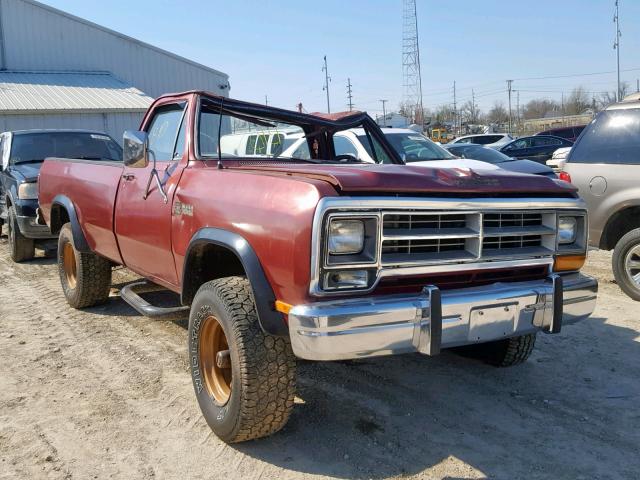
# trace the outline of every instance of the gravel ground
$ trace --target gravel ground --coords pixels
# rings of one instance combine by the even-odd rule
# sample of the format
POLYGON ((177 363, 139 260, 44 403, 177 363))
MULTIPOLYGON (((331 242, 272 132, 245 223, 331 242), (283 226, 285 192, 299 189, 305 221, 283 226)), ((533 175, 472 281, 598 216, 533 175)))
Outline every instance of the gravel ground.
MULTIPOLYGON (((590 319, 553 336, 539 335, 536 351, 524 366, 498 370, 446 352, 435 358, 410 355, 353 362, 300 364, 298 377, 299 395, 291 421, 283 431, 267 439, 231 446, 223 444, 210 432, 197 407, 186 362, 186 322, 155 321, 139 316, 114 294, 108 305, 79 312, 69 308, 63 298, 53 259, 40 258, 21 266, 10 262, 5 236, 0 244, 0 478, 170 478, 245 479, 336 478, 539 479, 638 478, 640 467, 640 322, 637 314, 640 304, 630 300, 613 284, 609 252, 592 252, 586 271, 601 280, 598 308, 590 319)), ((116 284, 130 278, 120 269, 114 277, 116 284)))

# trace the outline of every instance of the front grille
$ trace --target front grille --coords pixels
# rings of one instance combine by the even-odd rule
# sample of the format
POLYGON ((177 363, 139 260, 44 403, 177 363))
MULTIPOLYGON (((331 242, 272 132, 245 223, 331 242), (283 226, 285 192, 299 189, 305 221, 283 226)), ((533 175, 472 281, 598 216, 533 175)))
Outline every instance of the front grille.
POLYGON ((383 212, 382 221, 383 227, 382 238, 381 261, 383 265, 427 264, 441 262, 488 261, 496 259, 550 256, 555 248, 555 213, 539 211, 448 213, 450 212, 383 212))

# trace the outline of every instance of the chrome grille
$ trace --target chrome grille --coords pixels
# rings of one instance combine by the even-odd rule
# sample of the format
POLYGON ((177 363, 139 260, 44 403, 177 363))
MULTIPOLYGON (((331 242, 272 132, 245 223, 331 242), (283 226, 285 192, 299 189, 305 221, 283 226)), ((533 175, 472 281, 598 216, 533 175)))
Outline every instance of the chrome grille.
POLYGON ((556 220, 554 212, 535 211, 495 212, 382 212, 382 237, 381 260, 382 265, 396 265, 421 264, 448 261, 485 261, 516 257, 538 257, 551 255, 555 249, 556 220))

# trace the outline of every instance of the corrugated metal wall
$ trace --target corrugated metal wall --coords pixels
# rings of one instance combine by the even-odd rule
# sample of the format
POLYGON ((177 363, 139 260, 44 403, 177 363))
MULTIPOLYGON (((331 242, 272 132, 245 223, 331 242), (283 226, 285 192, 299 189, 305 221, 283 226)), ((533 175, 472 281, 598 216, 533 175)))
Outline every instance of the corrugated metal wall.
POLYGON ((154 97, 165 93, 196 89, 203 89, 228 96, 228 89, 222 90, 219 86, 228 84, 228 76, 145 44, 30 0, 0 0, 1 29, 4 39, 3 51, 4 63, 0 68, 11 70, 52 70, 107 71, 154 97))
POLYGON ((84 113, 82 114, 5 115, 0 115, 0 132, 17 130, 34 129, 85 129, 103 131, 112 136, 118 143, 122 144, 122 137, 124 130, 137 128, 142 119, 143 113, 110 113, 106 114, 96 113, 84 113))

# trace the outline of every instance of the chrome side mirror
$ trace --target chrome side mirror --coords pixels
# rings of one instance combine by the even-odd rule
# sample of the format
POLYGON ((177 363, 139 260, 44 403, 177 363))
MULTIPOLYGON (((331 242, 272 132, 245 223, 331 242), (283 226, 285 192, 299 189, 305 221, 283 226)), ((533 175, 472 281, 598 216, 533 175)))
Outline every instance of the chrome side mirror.
POLYGON ((128 130, 124 132, 123 139, 123 158, 125 166, 133 168, 143 168, 147 167, 149 163, 148 146, 148 137, 147 132, 128 130))

